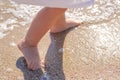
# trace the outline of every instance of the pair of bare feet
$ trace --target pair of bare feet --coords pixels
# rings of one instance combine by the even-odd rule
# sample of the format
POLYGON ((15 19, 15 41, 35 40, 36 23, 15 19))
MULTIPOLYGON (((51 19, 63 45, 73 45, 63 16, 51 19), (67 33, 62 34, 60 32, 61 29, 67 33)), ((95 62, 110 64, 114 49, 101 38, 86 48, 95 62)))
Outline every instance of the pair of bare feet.
MULTIPOLYGON (((28 44, 23 40, 22 40, 18 43, 18 47, 23 54, 25 58, 27 63, 27 67, 32 70, 36 70, 44 66, 45 65, 41 62, 38 50, 37 46, 31 46, 28 44)), ((67 20, 65 26, 55 27, 57 28, 52 28, 51 27, 50 32, 53 33, 61 32, 72 27, 80 25, 80 22, 71 20, 67 20)))

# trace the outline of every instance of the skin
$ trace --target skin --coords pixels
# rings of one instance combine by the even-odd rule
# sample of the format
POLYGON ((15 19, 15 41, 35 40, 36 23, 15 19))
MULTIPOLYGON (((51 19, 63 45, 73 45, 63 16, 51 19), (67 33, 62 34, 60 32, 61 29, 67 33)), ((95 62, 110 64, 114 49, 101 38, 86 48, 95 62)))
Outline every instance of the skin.
POLYGON ((34 70, 35 70, 41 67, 41 62, 37 46, 38 44, 38 43, 45 34, 46 33, 47 33, 49 29, 51 33, 55 33, 63 31, 71 27, 76 26, 80 24, 81 23, 74 20, 66 20, 65 15, 65 10, 66 12, 67 8, 52 8, 46 7, 44 8, 40 11, 38 13, 35 18, 34 18, 28 31, 25 37, 21 40, 20 41, 18 44, 18 47, 19 49, 23 54, 26 60, 28 68, 34 70))

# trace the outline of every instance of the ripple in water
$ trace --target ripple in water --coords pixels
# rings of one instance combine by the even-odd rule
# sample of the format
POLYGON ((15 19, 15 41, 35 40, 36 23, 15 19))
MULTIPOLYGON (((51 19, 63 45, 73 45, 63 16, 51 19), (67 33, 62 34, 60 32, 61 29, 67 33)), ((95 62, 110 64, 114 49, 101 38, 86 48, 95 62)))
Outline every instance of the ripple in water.
MULTIPOLYGON (((90 24, 97 24, 106 23, 114 19, 118 19, 116 20, 117 22, 115 23, 119 25, 120 21, 119 19, 120 17, 120 1, 118 0, 96 0, 95 4, 92 6, 85 8, 69 9, 67 13, 66 14, 68 18, 72 18, 80 20, 81 22, 85 22, 90 24)), ((10 31, 14 29, 14 27, 22 26, 26 26, 25 25, 30 23, 33 17, 42 7, 38 6, 29 5, 25 5, 23 4, 19 5, 9 0, 0 0, 0 39, 7 35, 10 31)), ((108 27, 111 24, 107 24, 108 27)))

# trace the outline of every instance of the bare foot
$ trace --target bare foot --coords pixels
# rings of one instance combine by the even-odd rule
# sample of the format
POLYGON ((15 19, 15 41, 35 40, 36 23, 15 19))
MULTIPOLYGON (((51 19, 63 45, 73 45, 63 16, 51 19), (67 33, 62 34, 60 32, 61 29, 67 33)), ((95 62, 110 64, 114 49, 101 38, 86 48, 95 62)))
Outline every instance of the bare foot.
POLYGON ((25 42, 22 41, 18 43, 18 47, 23 54, 25 58, 27 63, 27 67, 30 69, 35 70, 39 68, 40 68, 40 59, 37 47, 35 46, 30 46, 25 43, 25 42))
POLYGON ((52 33, 56 33, 61 32, 70 28, 78 26, 82 23, 81 22, 76 20, 67 20, 65 24, 61 26, 62 25, 56 25, 50 29, 51 34, 52 33))

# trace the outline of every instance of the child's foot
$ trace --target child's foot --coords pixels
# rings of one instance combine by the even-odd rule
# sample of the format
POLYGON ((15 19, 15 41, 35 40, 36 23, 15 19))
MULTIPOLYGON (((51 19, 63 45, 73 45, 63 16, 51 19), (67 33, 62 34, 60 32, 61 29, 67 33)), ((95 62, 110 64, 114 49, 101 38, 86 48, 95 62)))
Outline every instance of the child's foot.
POLYGON ((72 20, 67 20, 65 24, 63 25, 65 26, 57 25, 56 25, 50 29, 51 34, 52 33, 56 33, 61 32, 70 28, 78 26, 81 24, 80 21, 72 20))
POLYGON ((27 63, 27 67, 30 69, 35 70, 41 67, 40 64, 40 59, 37 47, 36 46, 34 47, 35 46, 30 46, 25 43, 26 42, 20 41, 22 42, 18 43, 18 47, 23 54, 25 58, 27 63))

